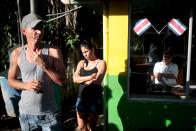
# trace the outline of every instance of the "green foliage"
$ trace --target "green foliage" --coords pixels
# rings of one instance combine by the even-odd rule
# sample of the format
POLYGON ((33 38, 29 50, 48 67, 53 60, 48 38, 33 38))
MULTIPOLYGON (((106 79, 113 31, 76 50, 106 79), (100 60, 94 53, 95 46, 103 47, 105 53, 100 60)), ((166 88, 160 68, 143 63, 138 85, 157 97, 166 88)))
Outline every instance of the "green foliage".
POLYGON ((65 42, 67 47, 71 49, 75 49, 76 45, 79 41, 79 35, 76 35, 76 36, 66 33, 65 37, 66 35, 65 42))
MULTIPOLYGON (((95 12, 85 6, 82 9, 78 10, 78 14, 76 16, 73 12, 69 14, 69 17, 63 17, 46 23, 45 28, 45 34, 43 40, 44 43, 51 44, 59 47, 62 51, 65 65, 67 65, 68 58, 69 58, 71 54, 71 60, 77 63, 80 53, 76 48, 80 44, 78 44, 81 38, 86 38, 101 39, 96 35, 101 32, 101 27, 99 23, 101 17, 91 12, 95 12)), ((0 6, 1 10, 6 10, 6 12, 0 12, 0 18, 4 19, 0 23, 0 44, 0 48, 1 52, 0 59, 1 57, 0 71, 6 70, 8 67, 9 59, 8 50, 13 47, 17 45, 20 36, 19 32, 17 16, 17 8, 16 1, 8 1, 2 0, 0 6)), ((68 11, 73 8, 75 8, 75 5, 71 8, 67 8, 59 1, 52 0, 48 1, 44 0, 39 4, 39 11, 38 13, 42 15, 45 20, 56 18, 52 15, 48 16, 45 14, 53 14, 58 13, 64 11, 68 11)), ((21 17, 29 13, 29 1, 22 0, 20 4, 21 4, 21 17)), ((99 40, 94 40, 97 41, 99 40)), ((100 43, 101 44, 102 40, 100 43)))
POLYGON ((8 52, 9 48, 13 47, 16 43, 17 39, 18 36, 16 32, 17 32, 17 19, 16 21, 17 15, 16 11, 17 5, 16 7, 16 2, 12 0, 8 1, 5 0, 1 0, 0 3, 0 10, 1 8, 0 17, 1 21, 0 22, 0 52, 0 72, 6 70, 8 68, 9 62, 9 57, 8 52))
POLYGON ((11 33, 12 27, 7 25, 3 28, 4 35, 3 33, 4 38, 3 36, 2 40, 3 44, 2 43, 1 54, 1 61, 0 65, 1 63, 1 68, 4 68, 2 69, 0 70, 4 70, 8 69, 9 61, 9 50, 13 47, 17 45, 16 42, 16 38, 14 36, 13 37, 11 33))

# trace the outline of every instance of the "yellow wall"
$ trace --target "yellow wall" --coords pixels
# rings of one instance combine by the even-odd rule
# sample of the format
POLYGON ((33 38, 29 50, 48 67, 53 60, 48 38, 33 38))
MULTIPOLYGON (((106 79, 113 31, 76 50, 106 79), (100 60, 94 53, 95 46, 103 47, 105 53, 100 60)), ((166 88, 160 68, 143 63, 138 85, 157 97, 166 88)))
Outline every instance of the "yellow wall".
POLYGON ((127 54, 128 48, 128 3, 119 1, 115 2, 110 2, 108 12, 106 12, 104 13, 103 22, 103 31, 104 37, 103 35, 104 41, 104 59, 106 60, 108 68, 107 73, 108 74, 112 75, 116 75, 120 73, 121 72, 125 72, 126 69, 125 64, 126 66, 125 61, 126 61, 128 57, 128 52, 127 54))

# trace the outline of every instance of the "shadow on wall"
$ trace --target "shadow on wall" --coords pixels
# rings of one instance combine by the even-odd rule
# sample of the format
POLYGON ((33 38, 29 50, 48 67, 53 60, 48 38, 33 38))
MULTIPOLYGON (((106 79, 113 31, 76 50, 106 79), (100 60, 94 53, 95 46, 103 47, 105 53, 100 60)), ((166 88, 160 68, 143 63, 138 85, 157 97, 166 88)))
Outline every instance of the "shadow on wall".
POLYGON ((128 77, 126 72, 121 72, 118 77, 119 84, 120 84, 122 89, 124 92, 119 101, 118 106, 118 113, 122 122, 123 126, 123 131, 155 131, 153 130, 160 131, 170 130, 172 131, 176 130, 181 131, 194 131, 196 125, 196 121, 194 117, 192 116, 196 116, 195 107, 194 105, 190 105, 175 103, 164 103, 148 102, 144 100, 137 101, 129 100, 128 99, 129 96, 127 94, 128 90, 127 83, 127 77, 128 77))
POLYGON ((105 111, 104 109, 105 113, 104 111, 105 119, 104 117, 105 121, 105 125, 104 123, 105 127, 104 126, 105 130, 106 131, 109 129, 111 129, 111 131, 119 131, 116 125, 112 123, 108 123, 108 102, 112 97, 112 93, 111 89, 107 86, 104 86, 104 93, 105 91, 104 96, 105 100, 104 98, 105 103, 104 101, 105 106, 104 104, 105 111))
MULTIPOLYGON (((128 126, 132 123, 131 121, 130 114, 130 110, 128 108, 131 104, 128 102, 127 97, 127 72, 126 73, 127 69, 127 66, 125 67, 125 72, 122 72, 118 74, 118 81, 121 86, 122 90, 123 90, 123 94, 120 99, 118 105, 117 110, 118 108, 118 113, 122 122, 123 126, 123 130, 126 131, 127 128, 127 131, 131 129, 128 128, 131 126, 128 126)), ((125 62, 125 65, 128 65, 127 63, 127 59, 125 62)))

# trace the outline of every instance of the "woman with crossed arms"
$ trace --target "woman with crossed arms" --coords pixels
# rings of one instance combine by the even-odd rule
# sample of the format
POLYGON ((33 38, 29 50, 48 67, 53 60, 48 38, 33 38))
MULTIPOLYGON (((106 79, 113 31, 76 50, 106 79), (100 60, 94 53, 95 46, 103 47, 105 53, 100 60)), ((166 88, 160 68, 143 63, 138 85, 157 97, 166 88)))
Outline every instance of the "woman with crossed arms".
POLYGON ((73 77, 74 83, 76 83, 80 84, 78 96, 76 104, 76 112, 77 116, 78 128, 82 131, 94 131, 96 127, 99 114, 102 112, 103 105, 102 100, 102 88, 101 84, 105 74, 106 70, 106 63, 104 60, 98 59, 95 53, 95 49, 92 43, 91 42, 83 41, 80 46, 81 51, 84 57, 84 59, 79 62, 73 77))

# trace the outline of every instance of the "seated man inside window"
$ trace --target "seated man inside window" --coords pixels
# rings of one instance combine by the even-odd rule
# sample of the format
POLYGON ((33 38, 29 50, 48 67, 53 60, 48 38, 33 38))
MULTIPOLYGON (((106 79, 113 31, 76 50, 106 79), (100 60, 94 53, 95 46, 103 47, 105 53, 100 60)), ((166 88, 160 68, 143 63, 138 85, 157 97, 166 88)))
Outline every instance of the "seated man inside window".
POLYGON ((154 70, 153 68, 153 72, 155 79, 155 84, 156 84, 163 87, 168 88, 165 90, 169 91, 167 90, 179 89, 183 89, 183 87, 182 86, 177 84, 176 80, 178 75, 178 68, 177 64, 172 63, 172 58, 173 54, 172 51, 168 50, 166 51, 164 51, 163 56, 163 60, 160 62, 155 63, 154 70), (172 88, 173 87, 175 88, 172 88))

